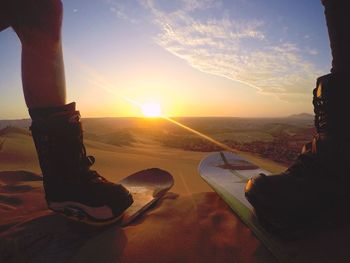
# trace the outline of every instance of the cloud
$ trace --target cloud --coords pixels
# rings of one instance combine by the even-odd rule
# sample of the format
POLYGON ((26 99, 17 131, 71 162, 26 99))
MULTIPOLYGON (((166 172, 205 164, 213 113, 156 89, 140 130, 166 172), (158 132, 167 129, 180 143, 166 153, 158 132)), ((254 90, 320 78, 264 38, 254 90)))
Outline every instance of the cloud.
POLYGON ((315 78, 322 73, 324 69, 320 69, 313 63, 305 58, 305 55, 318 55, 317 50, 311 49, 301 49, 297 44, 285 41, 273 41, 267 31, 264 21, 251 19, 240 19, 230 17, 220 1, 208 0, 176 0, 177 8, 169 10, 162 5, 162 0, 140 0, 141 5, 147 10, 152 21, 158 28, 159 34, 154 37, 154 41, 160 46, 172 54, 186 61, 193 67, 201 71, 244 83, 255 88, 262 93, 275 95, 283 100, 294 101, 298 98, 302 99, 310 95, 310 91, 314 86, 315 78))
POLYGON ((182 0, 182 2, 184 6, 184 10, 189 11, 197 10, 201 10, 215 7, 217 8, 221 6, 221 1, 215 0, 182 0))
MULTIPOLYGON (((294 101, 299 94, 301 98, 310 93, 310 89, 314 86, 315 79, 322 71, 311 62, 303 58, 303 52, 296 44, 285 42, 273 43, 267 36, 264 30, 264 22, 255 20, 235 20, 226 15, 219 19, 213 18, 203 19, 195 18, 190 12, 212 8, 218 8, 219 5, 214 6, 212 1, 186 1, 182 8, 170 13, 162 10, 158 7, 155 1, 148 0, 143 2, 145 7, 153 14, 155 23, 159 26, 160 32, 155 41, 162 47, 176 56, 185 60, 193 67, 204 72, 225 77, 233 80, 242 82, 256 88, 261 92, 276 95, 281 99, 294 101)), ((304 51, 315 56, 318 51, 310 50, 304 51)))
POLYGON ((317 49, 311 48, 307 48, 306 51, 309 55, 313 55, 314 56, 319 55, 319 53, 317 49))
POLYGON ((118 18, 121 19, 130 21, 132 23, 137 23, 137 20, 135 14, 134 14, 128 9, 123 1, 105 0, 106 2, 109 6, 109 10, 113 13, 115 13, 118 18))

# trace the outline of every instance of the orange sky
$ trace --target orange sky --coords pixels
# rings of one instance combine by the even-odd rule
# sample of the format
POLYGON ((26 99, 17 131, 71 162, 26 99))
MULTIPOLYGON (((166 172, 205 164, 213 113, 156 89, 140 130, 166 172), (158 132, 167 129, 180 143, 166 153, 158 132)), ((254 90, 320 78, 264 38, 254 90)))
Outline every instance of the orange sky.
MULTIPOLYGON (((312 112, 311 95, 317 76, 328 72, 330 58, 327 34, 321 4, 316 1, 305 4, 304 0, 286 1, 281 2, 276 0, 260 1, 254 0, 244 1, 234 0, 225 2, 220 0, 190 1, 176 0, 167 2, 158 0, 102 1, 71 0, 64 2, 63 42, 66 71, 68 102, 76 101, 83 117, 93 117, 142 116, 140 108, 124 99, 130 98, 140 103, 155 102, 161 105, 163 113, 168 116, 233 116, 250 117, 283 116, 304 112, 312 112)), ((21 88, 20 69, 20 45, 14 32, 9 29, 0 33, 0 87, 2 91, 0 98, 0 119, 28 117, 21 88)))

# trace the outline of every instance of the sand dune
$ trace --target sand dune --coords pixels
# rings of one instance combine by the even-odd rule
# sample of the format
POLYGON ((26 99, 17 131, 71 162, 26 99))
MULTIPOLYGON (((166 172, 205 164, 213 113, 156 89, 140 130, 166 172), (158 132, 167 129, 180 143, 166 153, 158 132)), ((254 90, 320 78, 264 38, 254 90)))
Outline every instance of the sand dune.
MULTIPOLYGON (((143 138, 136 142, 131 146, 117 146, 93 140, 85 140, 88 154, 96 156, 96 162, 93 168, 97 170, 108 179, 115 182, 120 180, 124 177, 137 171, 152 167, 158 167, 168 171, 175 177, 175 184, 172 190, 177 193, 184 194, 188 194, 211 191, 207 184, 198 177, 197 168, 199 161, 208 153, 187 151, 164 147, 148 138, 143 138)), ((0 142, 3 141, 3 146, 0 152, 0 171, 23 170, 31 171, 38 174, 41 173, 36 155, 35 148, 30 136, 19 133, 10 132, 0 138, 0 142)), ((282 171, 284 167, 273 162, 259 158, 250 154, 244 154, 245 157, 252 160, 262 166, 267 170, 274 172, 282 171)))
MULTIPOLYGON (((63 217, 47 210, 43 198, 42 188, 37 191, 33 190, 24 192, 20 195, 13 194, 21 203, 11 203, 14 207, 9 211, 0 207, 2 216, 0 223, 0 262, 145 262, 273 262, 273 258, 269 253, 231 211, 218 197, 215 193, 205 193, 183 196, 173 193, 168 193, 161 202, 129 226, 122 228, 117 225, 104 228, 92 227, 69 221, 63 217), (35 203, 35 210, 31 205, 35 203)), ((4 201, 0 199, 0 204, 4 201)))
MULTIPOLYGON (((96 157, 96 164, 92 167, 110 180, 117 182, 127 175, 146 168, 157 167, 167 170, 174 176, 175 185, 167 195, 150 210, 124 229, 117 225, 104 228, 98 228, 79 224, 47 210, 39 167, 33 142, 28 132, 15 128, 2 129, 0 135, 0 189, 0 262, 115 262, 132 263, 185 262, 274 262, 274 258, 220 198, 199 177, 197 171, 198 162, 207 154, 165 147, 157 140, 144 133, 131 133, 134 139, 132 144, 123 144, 123 132, 120 137, 113 138, 113 145, 106 143, 115 130, 115 120, 107 120, 110 126, 109 133, 103 134, 105 128, 95 124, 107 122, 103 119, 86 122, 94 133, 86 141, 87 151, 96 157)), ((347 257, 350 227, 338 227, 335 231, 332 229, 312 238, 298 241, 303 246, 307 245, 309 251, 302 257, 304 262, 343 262, 347 257)), ((284 170, 283 166, 248 153, 241 154, 272 173, 284 170)), ((120 124, 125 128, 131 120, 126 120, 120 124)))
MULTIPOLYGON (((0 150, 0 184, 0 262, 146 262, 273 262, 273 258, 269 253, 226 205, 200 178, 197 173, 197 166, 200 160, 207 153, 193 152, 167 148, 144 138, 136 142, 131 146, 114 146, 94 140, 86 140, 88 152, 96 157, 97 161, 94 168, 110 180, 117 181, 135 171, 151 167, 158 167, 169 171, 175 177, 175 185, 162 201, 128 227, 121 228, 116 225, 106 228, 94 228, 69 221, 62 217, 47 210, 42 185, 39 166, 31 137, 26 134, 12 130, 1 136, 2 146, 0 150)), ((266 162, 274 169, 281 169, 273 163, 266 162)))

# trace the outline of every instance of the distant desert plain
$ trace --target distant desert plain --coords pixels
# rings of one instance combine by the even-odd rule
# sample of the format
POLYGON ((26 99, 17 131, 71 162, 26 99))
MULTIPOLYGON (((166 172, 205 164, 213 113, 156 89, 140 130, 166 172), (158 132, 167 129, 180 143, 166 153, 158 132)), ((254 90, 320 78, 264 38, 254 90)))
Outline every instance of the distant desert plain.
MULTIPOLYGON (((44 197, 41 174, 34 146, 29 129, 30 120, 4 120, 0 122, 0 262, 183 262, 274 262, 274 258, 261 244, 252 233, 198 175, 197 167, 201 159, 210 152, 222 150, 219 146, 173 123, 163 119, 141 118, 95 118, 83 120, 85 144, 89 155, 95 156, 96 162, 93 168, 109 180, 116 182, 128 175, 142 169, 157 167, 167 170, 174 176, 175 185, 166 196, 151 209, 129 226, 122 228, 117 225, 101 228, 78 224, 47 210, 44 197)), ((297 156, 302 144, 311 138, 313 131, 312 115, 301 114, 284 118, 264 119, 244 118, 174 118, 177 122, 232 148, 239 151, 242 155, 271 172, 281 172, 297 156)))

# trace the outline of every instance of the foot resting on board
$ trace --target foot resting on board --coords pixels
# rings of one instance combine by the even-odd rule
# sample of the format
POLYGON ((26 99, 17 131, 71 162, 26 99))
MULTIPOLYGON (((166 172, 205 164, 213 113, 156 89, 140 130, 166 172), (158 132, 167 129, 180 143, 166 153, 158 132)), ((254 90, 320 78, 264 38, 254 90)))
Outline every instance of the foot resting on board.
POLYGON ((33 120, 31 130, 38 155, 43 175, 44 186, 48 207, 54 211, 62 214, 72 219, 91 224, 107 224, 112 223, 118 220, 126 209, 133 203, 133 198, 127 189, 121 185, 109 182, 95 171, 90 169, 94 162, 94 157, 86 155, 86 151, 83 142, 83 135, 79 112, 75 110, 75 103, 71 103, 60 107, 50 108, 31 109, 30 114, 33 120))
POLYGON ((316 87, 313 92, 314 96, 313 100, 317 133, 312 141, 304 146, 302 151, 295 163, 284 172, 280 174, 268 176, 261 174, 249 180, 245 188, 245 195, 254 208, 257 215, 265 225, 276 232, 303 227, 309 227, 319 223, 323 224, 334 220, 338 221, 337 215, 345 216, 350 194, 348 188, 350 179, 347 165, 350 161, 350 157, 347 151, 349 146, 346 139, 349 132, 349 127, 346 121, 348 117, 346 108, 348 97, 344 92, 348 90, 347 87, 343 87, 346 83, 345 78, 334 73, 318 78, 316 87))

